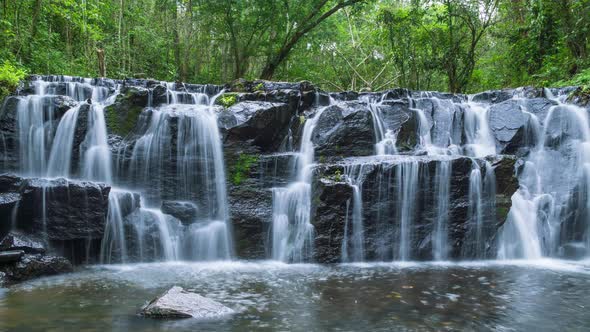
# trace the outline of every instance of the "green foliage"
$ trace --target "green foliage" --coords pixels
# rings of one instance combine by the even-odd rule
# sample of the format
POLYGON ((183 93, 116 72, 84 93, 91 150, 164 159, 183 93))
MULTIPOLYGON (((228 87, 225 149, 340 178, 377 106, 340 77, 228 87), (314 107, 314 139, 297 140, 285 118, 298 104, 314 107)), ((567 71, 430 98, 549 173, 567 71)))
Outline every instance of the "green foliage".
POLYGON ((26 77, 26 71, 19 67, 8 61, 4 61, 0 68, 0 102, 8 95, 14 92, 18 86, 19 82, 26 77))
POLYGON ((588 68, 572 77, 572 78, 566 80, 562 80, 558 81, 551 85, 558 87, 571 86, 585 86, 585 88, 590 88, 590 68, 588 68))
POLYGON ((259 161, 259 157, 256 155, 241 154, 238 159, 232 170, 231 175, 231 180, 234 186, 240 185, 243 181, 249 174, 252 166, 259 161))
POLYGON ((217 103, 227 108, 228 108, 237 103, 237 98, 236 94, 231 93, 228 93, 224 94, 217 99, 217 103))
POLYGON ((259 83, 254 87, 254 91, 264 91, 265 89, 264 83, 261 82, 259 83))
MULTIPOLYGON (((525 0, 341 1, 293 0, 277 1, 259 0, 177 1, 143 0, 134 1, 66 0, 54 1, 4 1, 0 9, 0 63, 7 72, 24 69, 29 73, 98 76, 98 49, 104 52, 107 76, 115 78, 142 76, 162 80, 221 84, 243 78, 250 80, 263 78, 264 69, 271 64, 275 67, 272 79, 286 81, 310 80, 324 90, 374 91, 398 87, 425 90, 443 90, 473 92, 487 89, 531 85, 539 86, 588 84, 590 55, 590 0, 525 0), (329 10, 342 3, 348 5, 333 11, 329 10), (5 69, 7 61, 13 68, 5 69)), ((238 80, 231 91, 242 91, 246 88, 238 80)), ((252 91, 264 91, 263 82, 252 87, 252 91)), ((2 86, 2 94, 11 89, 2 86)))
POLYGON ((299 123, 300 125, 304 125, 304 124, 306 120, 306 119, 304 115, 300 115, 299 118, 299 123))
POLYGON ((336 182, 341 182, 342 180, 342 174, 340 169, 337 169, 334 174, 334 178, 336 182))

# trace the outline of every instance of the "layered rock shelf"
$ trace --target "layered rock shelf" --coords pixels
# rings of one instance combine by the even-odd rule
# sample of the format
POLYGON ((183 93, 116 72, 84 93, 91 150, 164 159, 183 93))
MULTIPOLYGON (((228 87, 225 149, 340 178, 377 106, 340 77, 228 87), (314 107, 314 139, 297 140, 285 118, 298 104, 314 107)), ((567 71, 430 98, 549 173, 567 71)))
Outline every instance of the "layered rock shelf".
POLYGON ((75 264, 171 260, 276 259, 292 262, 334 263, 360 261, 489 259, 524 257, 528 255, 582 257, 589 251, 590 224, 584 208, 588 199, 585 147, 588 142, 587 111, 577 98, 565 100, 576 88, 556 89, 524 88, 483 92, 472 96, 398 89, 376 93, 324 92, 307 82, 295 83, 237 81, 224 86, 169 83, 150 80, 87 79, 58 76, 33 76, 3 102, 0 114, 0 174, 0 253, 5 259, 0 268, 6 280, 17 281, 39 274, 67 271, 75 264), (522 242, 528 233, 536 243, 522 242), (575 178, 567 181, 564 172, 575 178))

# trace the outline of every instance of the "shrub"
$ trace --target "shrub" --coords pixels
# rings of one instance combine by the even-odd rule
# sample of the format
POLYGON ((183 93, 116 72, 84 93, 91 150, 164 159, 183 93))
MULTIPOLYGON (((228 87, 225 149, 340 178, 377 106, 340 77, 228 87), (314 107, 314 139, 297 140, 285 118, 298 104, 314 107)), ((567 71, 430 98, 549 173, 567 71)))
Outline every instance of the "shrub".
POLYGON ((4 61, 2 65, 0 65, 0 101, 5 97, 15 91, 18 86, 19 82, 24 79, 27 74, 25 70, 19 67, 8 61, 4 61))

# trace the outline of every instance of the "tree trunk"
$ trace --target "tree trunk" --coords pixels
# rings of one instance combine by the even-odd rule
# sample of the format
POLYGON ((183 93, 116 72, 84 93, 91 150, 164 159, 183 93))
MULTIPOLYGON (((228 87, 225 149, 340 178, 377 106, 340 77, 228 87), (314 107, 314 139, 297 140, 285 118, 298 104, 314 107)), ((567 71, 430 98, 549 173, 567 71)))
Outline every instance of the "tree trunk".
POLYGON ((97 49, 98 64, 98 68, 99 76, 102 77, 106 77, 106 71, 104 54, 104 50, 102 49, 97 49))

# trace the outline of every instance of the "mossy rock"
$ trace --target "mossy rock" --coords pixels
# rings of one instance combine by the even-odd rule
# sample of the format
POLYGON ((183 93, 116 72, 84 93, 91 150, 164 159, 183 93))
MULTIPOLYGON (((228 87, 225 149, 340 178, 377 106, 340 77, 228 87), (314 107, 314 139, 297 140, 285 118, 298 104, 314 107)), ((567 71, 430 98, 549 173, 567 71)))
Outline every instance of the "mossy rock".
POLYGON ((590 105, 590 88, 590 85, 580 86, 570 94, 567 99, 568 102, 571 102, 581 106, 586 106, 590 105))
POLYGON ((114 134, 125 137, 132 131, 136 124, 139 116, 148 103, 148 91, 144 89, 133 87, 127 87, 123 88, 113 104, 105 108, 105 118, 107 127, 110 134, 114 134))
POLYGON ((235 164, 232 169, 231 176, 231 180, 233 184, 237 186, 241 184, 250 174, 251 169, 259 160, 259 155, 240 154, 239 158, 235 164))
POLYGON ((228 108, 232 106, 238 102, 238 93, 224 93, 224 94, 218 97, 216 101, 216 104, 220 105, 226 108, 228 108))

